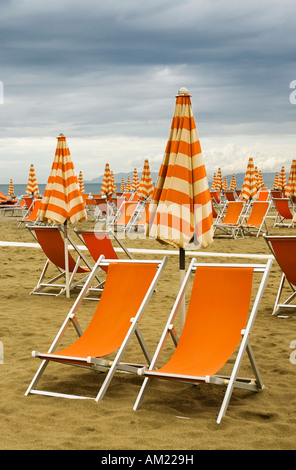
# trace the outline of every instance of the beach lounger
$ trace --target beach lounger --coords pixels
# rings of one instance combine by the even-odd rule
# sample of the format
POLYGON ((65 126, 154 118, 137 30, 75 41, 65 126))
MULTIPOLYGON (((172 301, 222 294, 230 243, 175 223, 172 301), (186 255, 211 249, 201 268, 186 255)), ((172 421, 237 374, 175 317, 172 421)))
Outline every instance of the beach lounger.
POLYGON ((71 290, 81 288, 89 275, 91 270, 91 266, 68 234, 65 242, 63 229, 59 226, 26 226, 33 236, 38 242, 47 258, 36 286, 30 294, 59 295, 66 292, 70 293, 71 290), (47 271, 50 266, 54 266, 60 273, 53 277, 47 275, 47 271), (75 260, 68 250, 68 241, 78 258, 75 260), (77 280, 79 274, 84 276, 77 280), (86 266, 81 265, 82 261, 86 266))
POLYGON ((236 201, 237 200, 237 196, 235 191, 233 190, 224 190, 224 195, 226 198, 228 202, 236 201))
POLYGON ((296 295, 296 236, 274 236, 264 235, 264 238, 271 252, 274 256, 282 272, 282 275, 277 294, 272 315, 278 315, 282 309, 291 310, 296 309, 296 305, 291 303, 296 295), (285 281, 289 285, 289 289, 293 293, 287 297, 286 300, 280 303, 281 299, 284 295, 289 295, 285 288, 285 281))
POLYGON ((241 215, 246 203, 242 201, 230 201, 228 203, 225 215, 222 220, 220 219, 214 223, 214 235, 217 236, 216 231, 218 231, 218 235, 220 236, 236 238, 236 234, 238 230, 238 226, 241 215))
POLYGON ((271 202, 269 201, 254 201, 252 204, 250 213, 247 222, 242 222, 239 226, 239 230, 242 236, 249 235, 255 235, 258 237, 261 231, 263 226, 265 226, 266 233, 268 233, 268 229, 266 223, 266 218, 271 202))
POLYGON ((137 208, 139 202, 135 201, 125 201, 122 205, 120 211, 118 211, 117 215, 113 221, 109 224, 113 229, 114 230, 125 230, 137 208))
MULTIPOLYGON (((118 245, 123 251, 129 259, 133 259, 133 257, 125 246, 116 236, 111 230, 79 230, 74 227, 74 231, 79 238, 87 248, 91 256, 95 262, 103 255, 107 259, 119 259, 117 254, 114 249, 111 239, 114 239, 118 245)), ((102 269, 107 273, 107 266, 102 266, 102 269)))
POLYGON ((138 372, 145 378, 134 406, 134 410, 138 409, 141 403, 148 384, 153 378, 185 382, 193 384, 201 383, 223 385, 226 390, 217 421, 219 424, 225 413, 234 388, 258 391, 263 388, 263 384, 250 343, 250 337, 258 309, 260 300, 264 291, 272 263, 272 259, 262 265, 223 264, 198 264, 194 258, 189 267, 162 335, 149 368, 144 368, 138 372), (187 288, 191 284, 190 279, 194 273, 194 280, 184 325, 179 341, 175 333, 174 321, 187 288), (254 374, 254 378, 242 378, 238 377, 242 361, 247 352, 254 374), (169 359, 164 365, 159 364, 161 352, 165 350, 165 346, 168 336, 171 336, 176 347, 169 359), (255 282, 252 290, 253 278, 255 273, 260 273, 261 280, 255 296, 255 282), (233 364, 230 376, 226 375, 226 366, 227 362, 229 367, 233 364), (213 280, 220 280, 215 285, 215 295, 213 295, 213 280), (249 300, 254 298, 253 303, 249 300))
MULTIPOLYGON (((107 373, 98 393, 95 398, 96 402, 102 399, 116 371, 130 372, 136 374, 139 368, 139 363, 126 363, 122 362, 123 355, 131 340, 135 335, 139 342, 147 364, 151 361, 151 356, 139 327, 139 322, 154 290, 166 262, 166 256, 162 261, 130 260, 105 260, 101 256, 93 269, 89 278, 66 318, 51 346, 48 353, 32 352, 33 356, 41 359, 42 363, 25 394, 39 394, 71 398, 91 398, 91 397, 37 390, 36 386, 49 362, 52 361, 107 373), (93 316, 87 328, 82 332, 77 316, 79 307, 98 268, 108 264, 108 271, 106 284, 93 316), (59 351, 58 350, 61 341, 66 341, 65 331, 71 322, 78 334, 78 339, 59 351)), ((118 392, 119 399, 121 393, 120 388, 118 392)), ((71 389, 75 388, 73 383, 71 389)))
POLYGON ((43 199, 36 199, 32 204, 23 217, 23 218, 18 220, 19 224, 18 225, 18 229, 23 223, 27 224, 29 223, 34 225, 38 223, 38 212, 40 208, 42 200, 43 199))
POLYGON ((257 201, 267 201, 269 199, 270 191, 268 190, 260 190, 258 194, 258 198, 257 201))
POLYGON ((293 215, 291 211, 290 204, 290 202, 288 198, 273 198, 272 200, 274 204, 277 211, 277 213, 274 224, 274 227, 292 227, 294 226, 293 219, 293 215), (285 222, 289 220, 289 223, 285 222))

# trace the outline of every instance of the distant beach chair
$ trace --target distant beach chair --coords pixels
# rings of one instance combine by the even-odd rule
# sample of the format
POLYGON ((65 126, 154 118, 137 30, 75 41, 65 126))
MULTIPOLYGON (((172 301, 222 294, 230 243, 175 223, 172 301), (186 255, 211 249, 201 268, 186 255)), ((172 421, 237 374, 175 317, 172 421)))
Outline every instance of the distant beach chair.
POLYGON ((250 213, 247 221, 245 222, 243 221, 239 226, 239 230, 242 236, 249 235, 254 235, 258 237, 261 231, 263 226, 265 226, 266 233, 268 233, 268 229, 266 223, 266 218, 271 202, 269 201, 254 201, 252 204, 250 213))
POLYGON ((226 412, 234 387, 255 391, 263 389, 263 384, 250 343, 250 338, 256 317, 260 300, 261 300, 273 260, 261 265, 219 264, 198 264, 194 258, 189 267, 149 367, 138 371, 145 378, 135 403, 134 410, 138 409, 142 401, 144 393, 148 384, 153 378, 184 382, 194 384, 203 383, 227 386, 223 402, 216 423, 220 423, 226 412), (180 304, 193 273, 195 274, 188 308, 183 329, 180 338, 176 337, 174 322, 180 304), (170 334, 176 347, 168 362, 158 368, 159 357, 170 334), (247 352, 255 378, 239 378, 238 375, 243 358, 247 352), (252 291, 253 273, 261 273, 261 280, 253 303, 250 302, 252 291), (224 367, 230 359, 234 363, 229 377, 225 376, 224 367), (213 295, 213 280, 220 280, 215 285, 215 295, 213 295), (222 368, 224 373, 220 376, 222 368), (250 306, 252 307, 248 317, 250 306))
MULTIPOLYGON (((129 251, 121 241, 117 237, 111 230, 81 230, 74 228, 74 231, 86 247, 95 262, 103 255, 107 259, 120 259, 114 249, 111 239, 114 239, 118 245, 123 251, 129 259, 133 259, 133 257, 129 251)), ((102 269, 107 272, 108 267, 103 264, 102 269)))
POLYGON ((267 201, 269 197, 270 193, 269 190, 263 190, 265 189, 261 190, 260 190, 258 194, 258 197, 257 201, 267 201))
POLYGON ((264 235, 264 238, 271 252, 274 256, 282 272, 282 275, 276 298, 272 315, 278 315, 282 309, 289 309, 291 310, 296 309, 296 305, 290 304, 296 295, 296 236, 274 236, 264 235), (281 298, 284 294, 285 280, 289 285, 292 293, 284 302, 280 303, 281 298))
POLYGON ((19 224, 18 225, 18 229, 23 223, 28 224, 26 223, 34 224, 34 225, 38 223, 38 212, 40 208, 42 200, 43 199, 37 199, 32 202, 31 209, 28 209, 22 219, 18 220, 19 224))
POLYGON ((288 198, 273 198, 272 200, 274 204, 277 211, 277 213, 276 218, 274 223, 274 227, 292 227, 294 226, 293 219, 293 215, 291 211, 290 204, 290 202, 288 198), (285 223, 285 221, 290 221, 289 223, 285 223))
POLYGON ((124 201, 114 220, 109 223, 109 226, 113 228, 113 230, 125 230, 125 229, 130 221, 138 206, 138 202, 136 201, 124 201))
POLYGON ((236 238, 236 235, 238 228, 239 221, 243 210, 246 204, 242 201, 230 201, 228 203, 224 218, 218 220, 220 221, 214 223, 214 235, 216 235, 216 231, 221 232, 220 236, 224 236, 229 237, 236 238))
POLYGON ((151 362, 151 356, 139 327, 139 322, 149 301, 164 267, 166 263, 166 256, 162 261, 132 260, 105 260, 100 256, 88 280, 66 318, 61 328, 47 353, 33 351, 32 355, 43 360, 25 394, 38 394, 70 398, 92 398, 90 397, 51 392, 34 389, 50 361, 81 367, 107 373, 104 381, 95 399, 97 402, 103 398, 116 371, 137 374, 139 363, 128 363, 122 362, 123 355, 132 338, 136 336, 147 362, 151 362), (88 326, 83 332, 78 322, 77 313, 80 305, 95 275, 97 269, 103 265, 108 266, 106 284, 93 316, 88 326), (78 339, 64 349, 57 351, 60 342, 65 336, 65 330, 70 323, 74 324, 75 329, 78 334, 78 339))
POLYGON ((91 270, 91 266, 76 245, 68 235, 67 239, 77 256, 76 261, 65 246, 65 241, 63 236, 62 229, 58 226, 27 226, 28 229, 39 244, 47 258, 39 279, 31 294, 54 295, 60 295, 68 290, 80 289, 85 282, 91 270), (60 273, 46 281, 46 274, 49 266, 54 266, 60 273), (78 274, 84 275, 78 280, 76 280, 78 274), (86 266, 81 265, 82 261, 86 266), (60 283, 63 278, 64 282, 60 283))
POLYGON ((233 190, 225 190, 224 193, 224 195, 229 202, 235 201, 237 200, 237 196, 235 191, 233 190))

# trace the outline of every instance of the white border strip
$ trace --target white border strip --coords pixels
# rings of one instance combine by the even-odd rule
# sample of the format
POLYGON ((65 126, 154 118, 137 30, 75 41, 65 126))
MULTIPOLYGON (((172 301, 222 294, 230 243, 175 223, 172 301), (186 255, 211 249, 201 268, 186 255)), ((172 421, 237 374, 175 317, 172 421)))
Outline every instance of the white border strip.
MULTIPOLYGON (((204 256, 215 257, 237 258, 258 259, 274 259, 273 255, 248 254, 232 253, 220 253, 201 251, 185 251, 185 254, 189 256, 200 257, 204 256)), ((157 250, 143 249, 139 249, 127 248, 132 253, 146 254, 169 255, 179 255, 179 250, 157 250)), ((40 248, 40 245, 37 243, 13 242, 4 241, 0 241, 0 246, 15 247, 36 248, 40 248)), ((80 245, 77 247, 81 250, 88 250, 84 245, 80 245)), ((118 252, 123 253, 123 249, 114 247, 114 250, 118 252)), ((72 248, 70 244, 69 249, 72 248)))

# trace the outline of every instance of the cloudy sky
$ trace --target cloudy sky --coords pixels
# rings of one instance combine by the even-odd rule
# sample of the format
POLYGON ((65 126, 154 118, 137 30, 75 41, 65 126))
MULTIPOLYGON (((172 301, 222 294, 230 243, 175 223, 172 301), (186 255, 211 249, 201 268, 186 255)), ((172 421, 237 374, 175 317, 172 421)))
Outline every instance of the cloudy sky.
POLYGON ((35 166, 38 182, 46 183, 54 156, 57 135, 65 133, 77 174, 81 169, 85 179, 90 180, 102 174, 107 161, 114 172, 142 169, 145 157, 149 159, 152 170, 158 171, 166 145, 175 105, 175 96, 180 87, 186 87, 192 95, 192 105, 205 163, 209 176, 221 166, 223 173, 244 172, 250 155, 261 171, 278 171, 283 164, 288 172, 292 159, 296 157, 296 140, 295 129, 296 105, 292 98, 290 85, 296 78, 295 44, 296 0, 249 0, 243 3, 232 0, 152 0, 146 2, 139 0, 86 0, 79 2, 72 0, 2 0, 0 6, 0 79, 3 85, 3 102, 0 106, 0 183, 26 183, 31 162, 35 166))

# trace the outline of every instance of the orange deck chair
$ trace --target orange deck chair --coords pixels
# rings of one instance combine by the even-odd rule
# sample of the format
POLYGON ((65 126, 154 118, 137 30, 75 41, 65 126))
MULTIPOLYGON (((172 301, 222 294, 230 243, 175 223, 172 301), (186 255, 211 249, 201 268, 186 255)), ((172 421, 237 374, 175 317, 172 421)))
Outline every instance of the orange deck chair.
POLYGON ((232 202, 230 201, 235 201, 237 200, 237 196, 235 191, 233 190, 224 190, 224 196, 226 197, 227 201, 232 202))
MULTIPOLYGON (((35 388, 49 362, 52 361, 107 373, 95 400, 98 401, 102 399, 116 371, 123 371, 137 374, 139 363, 122 363, 122 357, 132 337, 136 335, 148 364, 152 359, 139 327, 140 320, 155 288, 157 282, 166 263, 166 256, 162 261, 130 260, 105 260, 101 256, 93 269, 89 278, 75 302, 47 353, 33 352, 33 356, 40 358, 42 362, 36 374, 28 388, 25 395, 32 393, 71 398, 92 398, 90 397, 42 391, 35 388), (77 313, 80 305, 98 268, 104 264, 109 266, 106 283, 100 300, 88 326, 83 333, 78 322, 77 313), (65 331, 70 323, 74 324, 75 329, 78 334, 78 339, 66 347, 58 351, 61 340, 66 341, 65 331)), ((122 392, 119 388, 118 393, 119 399, 122 392)), ((71 384, 71 391, 76 385, 71 384)))
MULTIPOLYGON (((119 246, 129 259, 133 259, 133 257, 129 251, 125 246, 116 236, 111 230, 79 230, 74 227, 74 231, 86 247, 95 262, 103 255, 107 259, 113 259, 115 260, 119 258, 114 248, 111 240, 114 239, 119 246)), ((108 267, 104 265, 101 267, 103 271, 107 272, 108 267)))
POLYGON ((27 210, 23 218, 17 221, 19 222, 18 227, 19 228, 23 222, 24 223, 26 224, 28 223, 33 224, 37 224, 38 222, 38 212, 40 208, 42 199, 36 199, 33 204, 33 207, 31 211, 29 210, 27 210))
POLYGON ((138 203, 137 201, 125 201, 118 212, 118 216, 109 224, 115 230, 125 230, 126 227, 130 221, 136 209, 137 209, 138 203))
POLYGON ((128 224, 126 228, 128 230, 127 231, 143 229, 149 222, 149 208, 150 204, 149 202, 143 203, 139 202, 138 206, 128 224))
POLYGON ((236 238, 236 234, 238 230, 238 226, 240 218, 242 214, 245 204, 243 201, 229 201, 227 207, 225 215, 223 219, 219 219, 219 221, 214 223, 214 235, 217 236, 216 231, 220 232, 219 236, 230 237, 236 238))
POLYGON ((67 234, 67 239, 77 256, 77 260, 75 260, 68 250, 68 243, 65 243, 62 229, 58 226, 32 226, 26 225, 33 236, 38 242, 47 258, 41 274, 36 286, 30 294, 58 295, 69 292, 74 289, 81 288, 89 275, 91 270, 90 264, 69 236, 67 234), (50 266, 54 266, 60 273, 46 281, 46 275, 47 271, 50 266), (76 280, 78 274, 83 275, 82 279, 76 280), (86 266, 81 265, 82 261, 86 266), (63 283, 60 282, 63 278, 63 283))
POLYGON ((290 304, 296 295, 296 236, 272 236, 264 235, 264 238, 271 252, 274 256, 282 272, 282 275, 276 298, 272 315, 278 315, 282 309, 291 310, 295 309, 296 305, 290 304), (280 303, 281 298, 285 293, 285 280, 288 283, 292 293, 284 302, 280 303))
POLYGON ((293 227, 294 225, 293 219, 293 215, 291 211, 289 199, 287 198, 273 198, 272 200, 274 204, 277 211, 277 215, 274 223, 274 227, 293 227), (285 223, 285 221, 290 221, 289 223, 285 223))
POLYGON ((271 202, 269 201, 254 201, 251 207, 251 212, 247 221, 240 224, 239 227, 240 232, 243 237, 246 235, 255 235, 258 237, 261 231, 263 226, 265 227, 266 233, 268 233, 268 229, 266 223, 266 218, 271 202))
MULTIPOLYGON (((145 377, 133 409, 137 410, 141 403, 145 389, 152 378, 172 380, 194 384, 199 383, 222 385, 227 387, 217 421, 219 423, 226 412, 234 387, 257 391, 263 389, 263 383, 250 344, 250 337, 262 295, 266 284, 272 263, 270 258, 266 264, 259 265, 197 264, 194 258, 189 267, 162 335, 149 368, 143 368, 139 373, 145 377), (194 280, 184 326, 179 341, 175 334, 174 321, 191 276, 195 271, 194 280), (239 379, 238 374, 246 351, 248 355, 255 377, 239 379), (163 365, 159 364, 161 352, 165 350, 165 343, 170 334, 176 347, 168 362, 163 365), (253 274, 259 272, 261 276, 261 281, 255 297, 252 287, 253 274), (234 363, 230 376, 226 375, 227 370, 225 366, 229 359, 234 363), (213 279, 220 279, 215 285, 215 296, 212 295, 213 279), (256 297, 253 303, 249 299, 256 297)), ((198 397, 198 387, 196 393, 198 397)))

